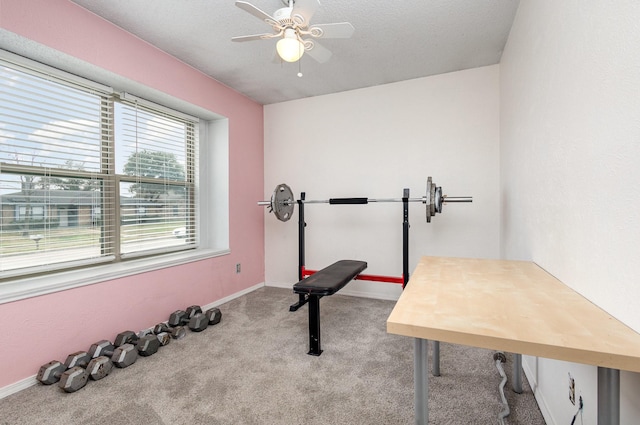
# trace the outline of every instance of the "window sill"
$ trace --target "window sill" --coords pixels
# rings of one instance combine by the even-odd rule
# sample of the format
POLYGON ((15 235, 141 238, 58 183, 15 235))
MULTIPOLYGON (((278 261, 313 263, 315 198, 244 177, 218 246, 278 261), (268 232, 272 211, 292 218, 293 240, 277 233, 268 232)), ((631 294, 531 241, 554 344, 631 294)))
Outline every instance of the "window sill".
POLYGON ((11 302, 93 284, 137 274, 229 254, 230 250, 196 249, 187 251, 109 264, 69 271, 54 273, 42 276, 18 279, 0 284, 0 304, 11 302))

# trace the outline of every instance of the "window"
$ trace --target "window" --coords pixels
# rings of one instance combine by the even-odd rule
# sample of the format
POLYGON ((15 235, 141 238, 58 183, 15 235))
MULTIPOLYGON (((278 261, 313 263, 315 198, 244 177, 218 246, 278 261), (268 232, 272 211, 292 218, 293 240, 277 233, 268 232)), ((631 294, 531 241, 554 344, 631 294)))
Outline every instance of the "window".
POLYGON ((150 251, 184 249, 185 245, 195 246, 196 237, 195 226, 195 177, 198 128, 193 121, 153 110, 140 105, 140 100, 126 94, 122 96, 123 103, 115 103, 115 167, 118 181, 120 221, 119 253, 122 257, 148 255, 150 251))
POLYGON ((126 93, 116 94, 110 88, 71 76, 50 75, 11 62, 0 61, 0 280, 60 269, 69 269, 198 248, 198 194, 197 182, 199 119, 144 101, 126 93))
POLYGON ((44 214, 45 206, 39 205, 34 205, 28 210, 26 206, 20 205, 15 206, 17 209, 15 219, 18 222, 25 222, 30 219, 34 220, 44 220, 45 215, 44 214))

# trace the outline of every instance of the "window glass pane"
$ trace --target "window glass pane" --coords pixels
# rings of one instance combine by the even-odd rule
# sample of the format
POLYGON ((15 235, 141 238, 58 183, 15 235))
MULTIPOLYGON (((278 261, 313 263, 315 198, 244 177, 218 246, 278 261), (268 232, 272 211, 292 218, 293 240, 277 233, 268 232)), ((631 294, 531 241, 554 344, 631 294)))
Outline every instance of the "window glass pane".
POLYGON ((87 189, 81 190, 46 183, 46 179, 40 176, 26 175, 15 175, 3 173, 0 177, 1 208, 0 231, 0 271, 55 264, 100 257, 103 252, 102 242, 105 236, 101 224, 102 194, 100 184, 89 179, 80 179, 74 180, 87 189))
POLYGON ((121 253, 129 253, 181 246, 192 241, 187 237, 187 231, 191 209, 187 197, 187 193, 184 186, 145 183, 143 191, 139 191, 140 187, 139 183, 121 183, 120 192, 121 230, 121 253))
POLYGON ((51 81, 5 67, 0 66, 0 142, 0 162, 29 166, 70 169, 79 168, 92 172, 100 171, 101 124, 101 97, 51 81))
POLYGON ((115 106, 116 122, 115 144, 116 148, 116 172, 120 174, 149 178, 160 178, 178 181, 184 181, 187 175, 186 166, 186 123, 130 105, 117 103, 115 106))
POLYGON ((116 173, 120 175, 120 251, 124 255, 149 251, 181 249, 195 246, 195 218, 193 177, 195 156, 194 149, 195 125, 135 103, 117 103, 115 107, 115 133, 116 173))

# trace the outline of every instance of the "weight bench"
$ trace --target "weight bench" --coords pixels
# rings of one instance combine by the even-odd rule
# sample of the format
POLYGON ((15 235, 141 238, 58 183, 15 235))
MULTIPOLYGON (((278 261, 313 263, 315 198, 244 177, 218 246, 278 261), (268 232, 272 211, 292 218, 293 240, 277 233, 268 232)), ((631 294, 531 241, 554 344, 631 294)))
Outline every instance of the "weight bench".
POLYGON ((349 260, 341 260, 323 269, 296 283, 293 287, 294 293, 299 294, 299 302, 290 306, 290 311, 296 311, 305 304, 309 303, 309 343, 310 349, 308 354, 318 356, 322 353, 320 339, 320 309, 319 300, 324 296, 333 295, 367 268, 367 263, 363 261, 349 260))

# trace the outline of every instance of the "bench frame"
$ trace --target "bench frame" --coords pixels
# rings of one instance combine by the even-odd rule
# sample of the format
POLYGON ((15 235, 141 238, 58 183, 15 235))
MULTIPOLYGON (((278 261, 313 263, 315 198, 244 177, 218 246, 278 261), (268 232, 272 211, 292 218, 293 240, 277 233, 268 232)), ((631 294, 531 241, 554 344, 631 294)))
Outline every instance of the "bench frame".
MULTIPOLYGON (((309 350, 308 354, 318 356, 322 353, 320 338, 320 298, 331 295, 337 292, 348 283, 355 278, 367 267, 367 263, 362 261, 346 260, 341 260, 319 271, 312 276, 300 281, 293 286, 294 292, 305 298, 304 302, 309 304, 309 350)), ((290 307, 290 311, 296 311, 300 303, 290 307)))
MULTIPOLYGON (((308 354, 318 356, 322 353, 320 341, 320 298, 327 295, 331 295, 335 292, 328 294, 314 294, 298 292, 294 291, 299 295, 298 301, 290 306, 289 310, 293 312, 308 303, 309 305, 309 333, 310 349, 308 354)), ((387 276, 358 274, 352 278, 358 280, 378 281, 402 284, 403 288, 407 285, 409 278, 409 222, 408 218, 409 188, 404 188, 402 201, 403 205, 403 273, 401 277, 393 277, 387 276)), ((298 279, 300 284, 306 277, 319 272, 305 268, 305 229, 307 225, 304 218, 304 201, 306 196, 305 192, 301 192, 300 198, 297 202, 298 206, 298 279)))

